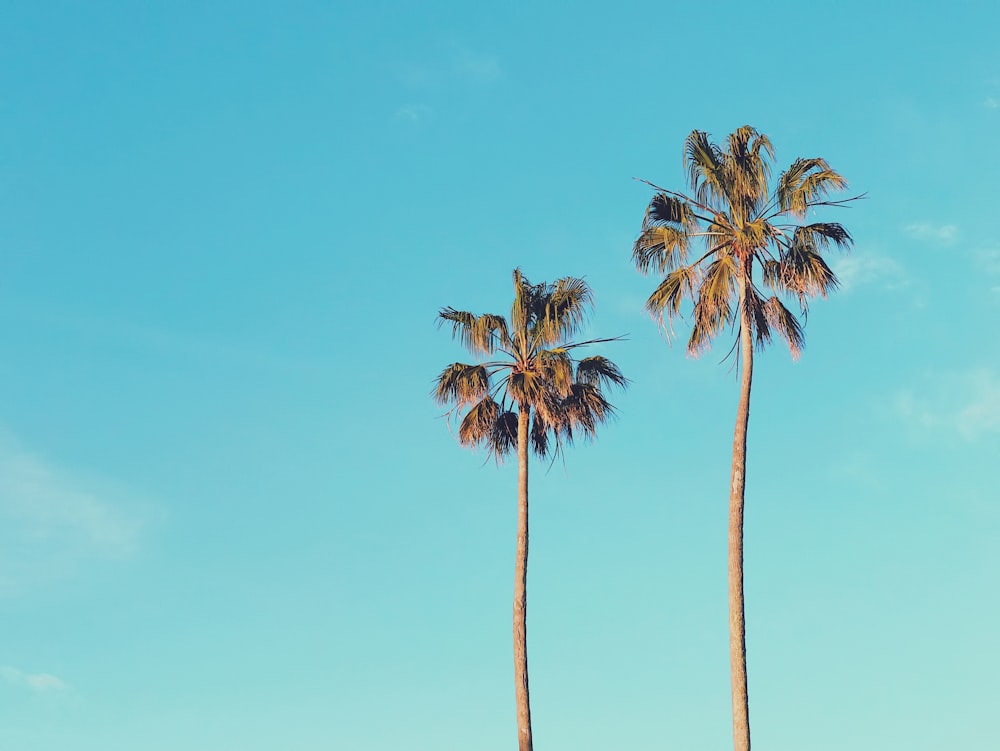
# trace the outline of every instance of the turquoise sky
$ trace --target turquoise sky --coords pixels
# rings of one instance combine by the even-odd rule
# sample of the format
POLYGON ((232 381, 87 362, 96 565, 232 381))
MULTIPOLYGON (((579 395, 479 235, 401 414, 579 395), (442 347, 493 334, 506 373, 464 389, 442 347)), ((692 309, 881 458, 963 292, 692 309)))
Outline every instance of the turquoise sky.
POLYGON ((722 360, 728 340, 697 361, 667 342, 641 309, 656 280, 637 275, 628 256, 650 193, 634 176, 682 188, 681 142, 695 128, 720 138, 746 122, 772 137, 779 167, 799 156, 825 156, 868 200, 829 216, 855 234, 856 252, 835 261, 844 289, 811 309, 805 354, 796 363, 778 346, 758 360, 751 413, 746 533, 747 615, 751 716, 755 745, 773 751, 986 749, 995 742, 1000 518, 995 482, 1000 446, 1000 243, 992 229, 1000 170, 1000 7, 990 2, 690 3, 421 3, 4 2, 0 8, 0 626, 0 748, 4 751, 494 750, 516 743, 510 633, 517 473, 458 447, 428 395, 437 372, 465 354, 433 325, 439 306, 505 312, 515 265, 535 281, 585 274, 597 298, 589 333, 630 337, 602 348, 634 382, 614 423, 549 471, 533 471, 529 646, 535 740, 541 750, 717 751, 731 744, 725 561, 728 475, 738 378, 722 360))

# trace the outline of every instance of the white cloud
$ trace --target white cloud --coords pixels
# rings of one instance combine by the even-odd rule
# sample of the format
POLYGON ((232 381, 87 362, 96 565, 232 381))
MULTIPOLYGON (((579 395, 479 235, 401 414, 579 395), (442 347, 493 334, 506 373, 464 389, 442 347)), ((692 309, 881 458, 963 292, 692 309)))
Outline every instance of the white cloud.
POLYGON ((842 290, 848 292, 860 286, 877 283, 889 288, 894 288, 904 285, 907 280, 903 267, 895 260, 886 256, 869 253, 861 253, 848 256, 839 256, 833 260, 832 269, 840 281, 842 290))
POLYGON ((975 254, 977 263, 982 269, 991 274, 1000 274, 1000 248, 992 248, 988 249, 979 249, 975 254))
POLYGON ((936 225, 930 223, 922 222, 906 225, 902 230, 909 236, 920 241, 946 246, 954 243, 958 236, 958 227, 952 224, 936 225))
POLYGON ((137 549, 143 522, 134 512, 125 512, 121 491, 105 481, 68 472, 27 451, 9 434, 0 430, 0 595, 16 591, 34 581, 70 574, 84 560, 91 558, 119 558, 130 555, 137 549))
POLYGON ((985 99, 983 103, 986 108, 991 109, 995 109, 1000 108, 1000 99, 994 96, 990 96, 985 99))
POLYGON ((897 413, 912 425, 922 430, 947 431, 956 433, 967 439, 975 439, 987 434, 1000 433, 1000 374, 988 368, 980 368, 962 372, 945 373, 926 378, 919 389, 911 388, 896 394, 895 405, 897 413))
POLYGON ((11 666, 0 666, 0 678, 11 685, 28 689, 35 692, 62 691, 70 690, 71 686, 61 679, 53 675, 46 673, 31 674, 11 666))

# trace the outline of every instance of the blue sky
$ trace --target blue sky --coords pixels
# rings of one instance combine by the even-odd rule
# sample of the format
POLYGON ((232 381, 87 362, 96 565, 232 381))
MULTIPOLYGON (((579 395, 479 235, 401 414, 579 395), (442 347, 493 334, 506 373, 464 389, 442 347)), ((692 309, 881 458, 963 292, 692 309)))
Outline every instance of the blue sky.
POLYGON ((628 258, 650 192, 634 176, 682 188, 681 142, 695 128, 721 137, 746 122, 771 136, 780 166, 799 156, 825 156, 867 200, 835 215, 856 237, 855 253, 835 260, 844 289, 813 306, 800 361, 776 347, 757 361, 750 430, 746 534, 748 652, 753 739, 771 751, 984 748, 994 739, 1000 568, 995 473, 1000 437, 1000 245, 988 222, 996 213, 1000 120, 999 13, 994 3, 617 3, 507 7, 435 3, 4 3, 0 28, 0 599, 0 749, 11 750, 504 749, 514 744, 510 609, 514 558, 515 472, 458 447, 428 395, 436 373, 465 354, 432 324, 440 306, 504 312, 515 265, 535 281, 584 274, 596 293, 590 333, 630 337, 604 349, 634 382, 599 440, 532 474, 529 646, 535 739, 542 749, 723 749, 730 741, 725 563, 727 483, 737 384, 721 343, 697 361, 667 343, 641 308, 656 280, 638 276, 628 258))

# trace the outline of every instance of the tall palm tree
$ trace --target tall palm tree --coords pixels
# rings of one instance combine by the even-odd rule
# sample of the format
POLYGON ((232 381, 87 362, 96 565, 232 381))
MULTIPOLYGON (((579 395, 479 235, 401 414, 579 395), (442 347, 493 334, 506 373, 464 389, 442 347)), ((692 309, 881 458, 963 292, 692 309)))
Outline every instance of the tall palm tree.
POLYGON ((497 462, 516 450, 518 471, 518 515, 513 620, 516 713, 520 751, 532 751, 526 640, 526 582, 528 547, 528 468, 529 448, 539 457, 555 456, 578 436, 593 438, 597 428, 615 412, 603 393, 604 386, 625 387, 627 381, 613 362, 597 355, 576 360, 574 353, 578 348, 610 339, 567 342, 580 328, 592 303, 591 291, 585 281, 567 276, 551 284, 531 284, 518 269, 513 272, 514 299, 509 320, 494 314, 477 315, 449 307, 439 310, 439 325, 451 324, 452 335, 474 354, 493 359, 475 364, 455 363, 442 370, 432 395, 439 404, 452 405, 451 414, 467 409, 458 427, 458 442, 465 446, 483 446, 497 462))
POLYGON ((684 299, 692 301, 692 325, 686 351, 695 356, 709 347, 713 338, 729 325, 738 337, 732 348, 743 368, 733 445, 730 491, 728 566, 732 700, 735 749, 750 750, 743 586, 743 523, 747 433, 754 351, 767 345, 775 334, 782 338, 796 358, 805 344, 800 320, 782 303, 781 296, 796 299, 804 316, 811 297, 828 295, 839 282, 821 254, 831 247, 848 250, 853 242, 849 232, 838 223, 803 223, 811 209, 824 206, 840 206, 862 196, 836 201, 826 199, 829 193, 847 188, 846 180, 820 158, 798 158, 771 185, 770 180, 774 152, 768 137, 745 125, 730 135, 724 149, 711 142, 706 132, 694 131, 685 139, 684 159, 690 194, 650 186, 657 190, 647 209, 641 232, 633 247, 633 261, 641 273, 656 272, 664 277, 646 303, 646 310, 667 327, 680 315, 684 299), (695 237, 701 240, 703 252, 690 261, 689 248, 695 237))

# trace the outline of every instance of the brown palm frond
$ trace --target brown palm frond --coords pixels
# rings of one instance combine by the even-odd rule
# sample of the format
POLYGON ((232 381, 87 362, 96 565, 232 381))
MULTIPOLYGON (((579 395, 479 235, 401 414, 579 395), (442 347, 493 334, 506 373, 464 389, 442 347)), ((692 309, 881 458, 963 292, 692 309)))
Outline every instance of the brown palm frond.
POLYGON ((693 311, 694 320, 687 348, 688 354, 696 356, 707 349, 715 335, 732 319, 732 304, 736 281, 736 262, 731 255, 725 254, 720 256, 710 264, 699 287, 693 311))
POLYGON ((723 154, 719 148, 709 140, 708 132, 694 130, 685 140, 684 157, 684 165, 688 174, 688 183, 700 203, 708 205, 723 201, 727 194, 727 188, 723 154))
POLYGON ((443 370, 439 376, 433 393, 433 397, 437 403, 444 405, 452 403, 458 408, 471 404, 488 394, 490 389, 490 380, 487 368, 483 365, 470 365, 462 363, 454 363, 443 370))
POLYGON ((576 381, 597 387, 608 386, 627 387, 628 381, 615 363, 601 356, 591 356, 578 361, 576 372, 576 381))
POLYGON ((669 273, 650 296, 646 302, 645 307, 648 312, 662 323, 665 314, 669 320, 679 315, 680 305, 685 297, 693 299, 695 295, 695 287, 699 279, 699 274, 696 266, 693 265, 679 268, 669 273))
POLYGON ((498 461, 516 450, 518 439, 518 415, 512 411, 504 411, 499 413, 493 424, 493 428, 488 437, 487 442, 490 452, 498 461))
POLYGON ((838 249, 845 251, 849 250, 853 244, 853 239, 848 231, 840 223, 814 223, 807 225, 797 226, 793 234, 793 244, 809 245, 812 249, 825 250, 832 244, 838 249))
POLYGON ((567 396, 573 381, 573 368, 572 359, 565 348, 556 348, 549 350, 540 350, 535 357, 536 366, 546 381, 555 392, 561 396, 567 396))
POLYGON ((686 260, 689 246, 689 232, 683 228, 664 224, 645 227, 633 246, 633 261, 639 271, 645 275, 651 268, 661 273, 668 273, 686 260))
POLYGON ((492 355, 497 349, 510 346, 510 341, 506 321, 502 316, 487 314, 478 316, 468 311, 460 311, 447 306, 439 311, 438 325, 443 326, 446 322, 451 323, 453 339, 458 339, 472 353, 492 355))
POLYGON ((537 299, 537 311, 534 322, 535 338, 540 342, 546 345, 554 344, 574 334, 584 322, 592 302, 592 291, 582 278, 565 277, 559 279, 541 294, 537 299))
POLYGON ((821 158, 800 159, 795 161, 779 178, 776 193, 777 202, 780 211, 789 213, 799 218, 804 218, 809 207, 833 191, 846 189, 847 181, 830 167, 826 160, 821 158))
POLYGON ((783 338, 788 345, 793 359, 798 359, 804 346, 804 333, 796 316, 787 309, 776 296, 772 296, 764 304, 764 311, 771 329, 783 338))
POLYGON ((573 386, 571 394, 564 400, 562 432, 566 439, 571 443, 576 433, 581 433, 587 438, 592 439, 596 433, 597 428, 615 413, 614 409, 604 396, 598 387, 589 383, 578 383, 573 386))
POLYGON ((547 424, 540 414, 536 411, 532 418, 532 424, 530 434, 531 447, 534 453, 541 458, 548 456, 550 448, 550 434, 552 430, 551 426, 547 424))
POLYGON ((488 395, 472 407, 463 419, 459 427, 458 439, 461 445, 469 447, 476 446, 484 443, 488 443, 495 430, 496 422, 501 412, 499 404, 488 395))
POLYGON ((760 134, 750 126, 741 126, 728 137, 729 149, 723 155, 727 189, 726 193, 732 203, 740 210, 741 218, 746 219, 757 213, 766 202, 768 194, 767 183, 770 176, 770 163, 763 155, 773 158, 773 149, 767 137, 760 134))

